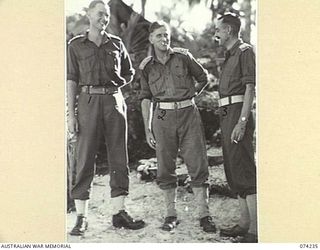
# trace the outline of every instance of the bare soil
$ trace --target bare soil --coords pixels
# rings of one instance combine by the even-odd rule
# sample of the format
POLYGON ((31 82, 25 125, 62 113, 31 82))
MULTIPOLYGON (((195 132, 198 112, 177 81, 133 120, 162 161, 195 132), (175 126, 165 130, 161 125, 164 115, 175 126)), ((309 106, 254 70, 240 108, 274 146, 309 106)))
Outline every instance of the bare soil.
MULTIPOLYGON (((176 229, 171 232, 167 232, 160 229, 165 217, 164 203, 161 191, 154 181, 150 182, 141 181, 136 171, 130 172, 130 193, 126 200, 126 207, 129 214, 136 219, 143 219, 146 223, 146 227, 142 229, 133 231, 124 229, 118 229, 113 227, 111 221, 112 215, 109 209, 110 203, 109 175, 101 176, 95 176, 93 184, 88 217, 89 227, 84 236, 81 237, 68 235, 68 242, 73 243, 132 243, 136 242, 151 243, 199 243, 201 242, 224 243, 236 242, 238 239, 223 237, 219 235, 220 228, 228 227, 234 225, 237 221, 239 217, 239 208, 237 200, 232 198, 220 195, 210 195, 209 204, 211 215, 218 229, 217 233, 207 233, 203 232, 199 225, 199 220, 193 194, 188 192, 185 187, 178 187, 177 206, 178 215, 180 223, 176 229)), ((226 182, 222 163, 221 165, 209 167, 210 175, 209 182, 215 184, 222 184, 226 182)), ((76 212, 67 214, 67 231, 69 232, 74 225, 76 218, 76 212)), ((208 155, 216 155, 222 152, 216 149, 208 149, 208 155)), ((183 166, 180 166, 180 171, 183 171, 183 166)))

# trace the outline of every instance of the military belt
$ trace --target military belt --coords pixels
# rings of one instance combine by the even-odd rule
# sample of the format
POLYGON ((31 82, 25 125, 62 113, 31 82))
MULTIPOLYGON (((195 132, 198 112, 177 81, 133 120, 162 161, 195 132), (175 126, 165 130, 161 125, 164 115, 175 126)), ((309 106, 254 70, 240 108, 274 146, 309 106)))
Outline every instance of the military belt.
POLYGON ((222 98, 218 100, 219 107, 226 106, 231 104, 243 102, 244 98, 244 95, 232 95, 234 96, 230 96, 222 98))
POLYGON ((114 87, 99 86, 89 85, 84 85, 86 86, 81 86, 81 92, 89 94, 95 94, 99 95, 110 94, 110 95, 114 94, 118 92, 118 88, 114 87))
POLYGON ((158 107, 161 109, 173 110, 174 109, 180 109, 188 107, 194 105, 194 99, 192 98, 193 99, 182 100, 184 101, 172 102, 158 102, 158 107))

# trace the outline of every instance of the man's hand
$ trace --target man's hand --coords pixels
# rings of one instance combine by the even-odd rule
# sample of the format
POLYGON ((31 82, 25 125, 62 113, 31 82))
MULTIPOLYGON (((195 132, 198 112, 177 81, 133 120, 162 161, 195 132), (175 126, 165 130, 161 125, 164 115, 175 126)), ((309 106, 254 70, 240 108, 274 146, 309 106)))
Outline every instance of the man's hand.
POLYGON ((231 136, 231 143, 237 143, 243 139, 245 133, 246 127, 246 122, 238 122, 234 128, 232 133, 231 136))
POLYGON ((156 142, 153 134, 149 129, 146 133, 146 139, 148 144, 151 148, 156 149, 156 142))
POLYGON ((112 95, 116 93, 118 93, 118 87, 116 87, 116 83, 114 81, 110 81, 115 85, 113 86, 109 86, 107 89, 107 94, 112 95))
POLYGON ((77 118, 74 116, 70 116, 66 119, 68 119, 68 130, 70 134, 75 134, 79 132, 79 127, 77 118))

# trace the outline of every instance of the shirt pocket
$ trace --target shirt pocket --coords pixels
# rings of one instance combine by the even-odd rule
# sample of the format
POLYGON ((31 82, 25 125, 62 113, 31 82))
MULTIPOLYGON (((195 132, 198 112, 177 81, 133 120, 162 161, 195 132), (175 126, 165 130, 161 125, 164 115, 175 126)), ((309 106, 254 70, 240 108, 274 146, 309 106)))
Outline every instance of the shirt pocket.
POLYGON ((79 64, 80 72, 85 73, 87 73, 93 71, 95 66, 95 53, 94 49, 83 49, 79 51, 79 64))
POLYGON ((111 69, 111 71, 116 72, 120 74, 121 69, 120 64, 120 52, 117 50, 105 50, 105 62, 108 69, 111 69))
POLYGON ((149 79, 148 83, 149 82, 150 89, 153 95, 155 96, 165 92, 165 87, 162 79, 161 76, 160 72, 155 70, 153 70, 149 73, 148 77, 149 79))
POLYGON ((175 86, 181 89, 188 89, 192 87, 190 76, 188 79, 188 72, 186 66, 184 66, 182 62, 178 62, 173 65, 173 71, 172 73, 175 86))
POLYGON ((184 78, 186 75, 186 71, 182 63, 176 63, 174 66, 174 73, 176 76, 176 77, 180 78, 184 78))

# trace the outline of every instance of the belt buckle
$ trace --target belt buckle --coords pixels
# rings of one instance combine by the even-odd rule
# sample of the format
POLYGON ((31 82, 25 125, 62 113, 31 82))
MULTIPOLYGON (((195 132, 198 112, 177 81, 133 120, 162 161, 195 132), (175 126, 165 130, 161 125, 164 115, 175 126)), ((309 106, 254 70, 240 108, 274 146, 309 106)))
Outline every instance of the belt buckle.
POLYGON ((228 96, 228 105, 233 104, 232 100, 232 96, 228 96))
POLYGON ((106 94, 107 91, 105 87, 101 87, 91 86, 89 88, 89 93, 91 94, 98 95, 102 95, 106 94))
POLYGON ((90 94, 89 91, 90 93, 90 86, 84 86, 85 92, 85 93, 90 94))

